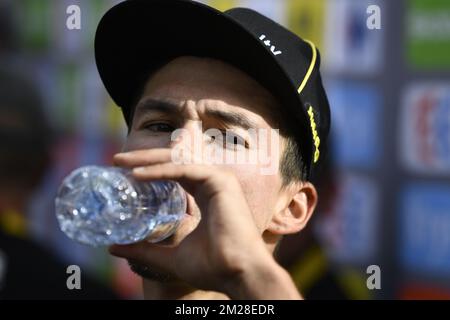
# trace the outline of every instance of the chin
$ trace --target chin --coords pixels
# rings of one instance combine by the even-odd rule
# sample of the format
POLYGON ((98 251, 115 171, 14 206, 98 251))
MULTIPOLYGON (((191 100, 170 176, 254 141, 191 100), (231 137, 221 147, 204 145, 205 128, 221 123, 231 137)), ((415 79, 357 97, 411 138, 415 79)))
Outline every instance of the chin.
POLYGON ((168 273, 159 271, 150 267, 137 263, 131 260, 127 260, 130 267, 133 272, 145 279, 163 283, 175 283, 179 281, 178 278, 168 273))
MULTIPOLYGON (((200 211, 194 203, 193 199, 190 195, 188 198, 188 205, 186 217, 181 222, 174 234, 167 238, 157 243, 158 245, 162 246, 173 247, 179 245, 183 240, 186 237, 196 228, 200 221, 200 211)), ((153 267, 141 264, 132 259, 127 259, 129 265, 132 271, 143 278, 153 281, 164 283, 176 283, 181 282, 178 277, 170 273, 153 268, 153 267)))

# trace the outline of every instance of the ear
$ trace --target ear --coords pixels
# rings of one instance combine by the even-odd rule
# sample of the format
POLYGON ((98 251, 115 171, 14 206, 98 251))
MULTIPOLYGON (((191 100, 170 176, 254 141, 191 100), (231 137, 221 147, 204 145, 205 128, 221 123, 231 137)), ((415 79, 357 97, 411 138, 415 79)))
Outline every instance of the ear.
POLYGON ((303 182, 299 183, 296 183, 289 186, 283 191, 284 195, 281 198, 284 204, 279 205, 283 208, 276 212, 268 226, 267 231, 279 235, 292 234, 301 231, 307 224, 317 204, 318 198, 316 188, 309 182, 303 182))

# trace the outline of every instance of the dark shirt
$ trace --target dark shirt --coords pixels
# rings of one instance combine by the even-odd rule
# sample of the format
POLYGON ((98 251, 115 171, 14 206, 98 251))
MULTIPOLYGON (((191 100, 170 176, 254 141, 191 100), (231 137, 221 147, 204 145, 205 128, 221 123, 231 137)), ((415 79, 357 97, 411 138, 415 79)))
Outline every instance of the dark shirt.
POLYGON ((46 250, 29 240, 17 238, 6 234, 0 228, 0 263, 3 267, 0 266, 0 278, 0 299, 117 299, 117 296, 110 289, 87 276, 81 269, 81 290, 76 289, 69 290, 66 283, 68 278, 71 274, 66 273, 67 266, 46 250))

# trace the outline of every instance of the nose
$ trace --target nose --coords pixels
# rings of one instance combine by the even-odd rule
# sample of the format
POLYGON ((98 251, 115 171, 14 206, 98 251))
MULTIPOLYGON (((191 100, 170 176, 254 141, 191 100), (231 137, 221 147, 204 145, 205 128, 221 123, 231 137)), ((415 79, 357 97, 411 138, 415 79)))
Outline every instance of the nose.
POLYGON ((203 141, 203 134, 202 125, 201 121, 195 120, 190 120, 185 122, 185 123, 182 127, 177 129, 172 132, 170 141, 169 142, 169 148, 181 152, 185 156, 189 156, 190 159, 195 159, 201 156, 202 147, 203 141))

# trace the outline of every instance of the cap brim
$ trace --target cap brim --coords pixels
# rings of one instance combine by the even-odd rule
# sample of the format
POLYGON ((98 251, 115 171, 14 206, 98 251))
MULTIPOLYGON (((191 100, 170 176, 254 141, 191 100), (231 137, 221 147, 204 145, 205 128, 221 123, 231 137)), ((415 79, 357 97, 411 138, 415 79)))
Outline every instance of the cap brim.
POLYGON ((123 108, 126 115, 148 74, 170 58, 187 55, 211 57, 225 61, 239 68, 254 78, 274 95, 288 113, 286 119, 293 130, 303 138, 299 141, 303 150, 309 151, 302 154, 310 159, 304 159, 306 163, 310 163, 311 137, 305 112, 296 88, 278 63, 269 49, 255 36, 226 14, 200 3, 180 0, 161 0, 141 1, 134 0, 123 2, 110 9, 102 18, 97 29, 95 40, 95 57, 100 76, 108 92, 116 104, 123 108))

